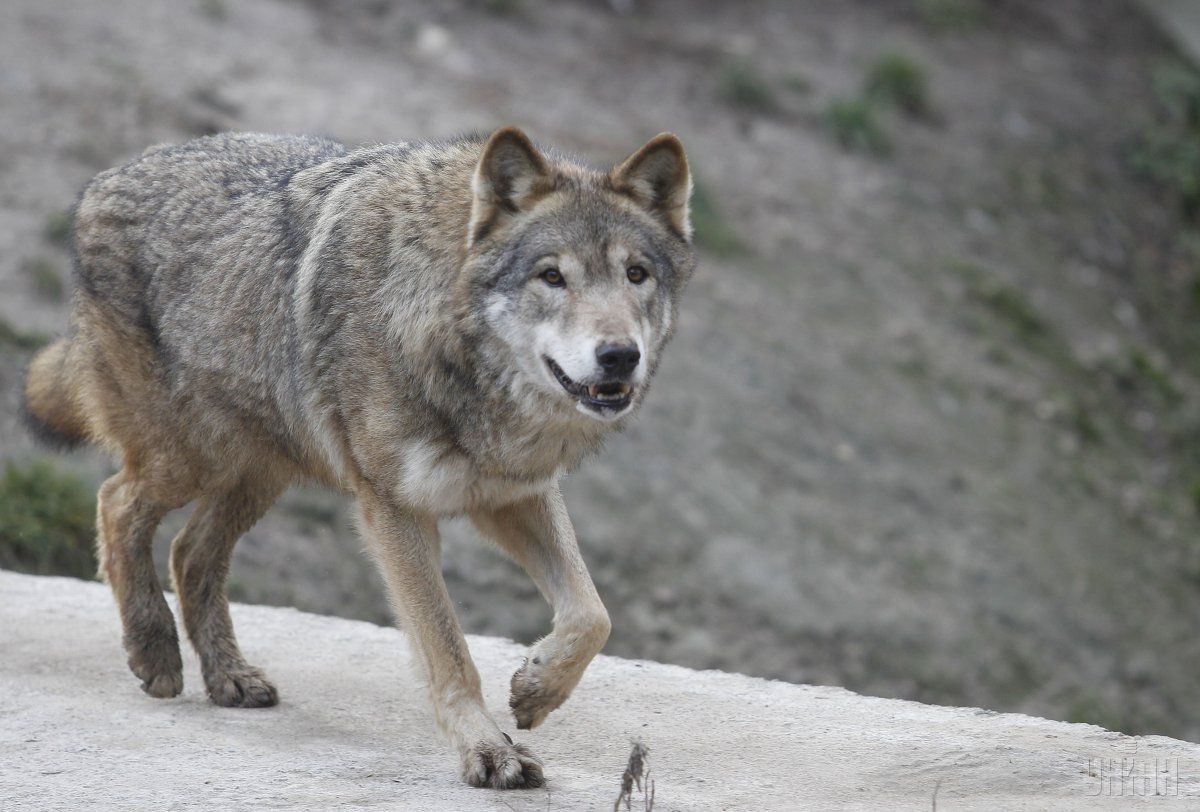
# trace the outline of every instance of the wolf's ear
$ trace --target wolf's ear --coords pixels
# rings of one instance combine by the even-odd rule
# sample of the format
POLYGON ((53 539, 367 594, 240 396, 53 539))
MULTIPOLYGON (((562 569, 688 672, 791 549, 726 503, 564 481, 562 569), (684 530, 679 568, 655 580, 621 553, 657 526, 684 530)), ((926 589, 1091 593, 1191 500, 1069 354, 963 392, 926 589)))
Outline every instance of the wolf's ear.
POLYGON ((611 171, 613 186, 619 191, 629 195, 651 211, 665 219, 668 225, 689 242, 692 235, 689 206, 692 183, 686 156, 681 141, 672 133, 661 133, 611 171))
POLYGON ((546 161, 526 135, 518 128, 509 126, 498 129, 490 137, 477 164, 472 183, 473 200, 469 230, 470 242, 477 241, 487 234, 502 216, 528 209, 551 186, 551 174, 546 161))

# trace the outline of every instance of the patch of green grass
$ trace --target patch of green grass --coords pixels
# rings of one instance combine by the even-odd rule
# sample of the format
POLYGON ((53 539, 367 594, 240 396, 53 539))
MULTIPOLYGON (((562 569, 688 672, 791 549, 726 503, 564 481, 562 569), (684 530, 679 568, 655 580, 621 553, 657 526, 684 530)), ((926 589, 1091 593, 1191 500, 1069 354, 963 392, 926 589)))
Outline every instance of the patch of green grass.
POLYGON ((94 578, 96 570, 94 547, 96 506, 94 493, 80 478, 60 471, 43 460, 20 465, 8 461, 0 482, 0 567, 36 574, 65 575, 82 578, 94 578))
POLYGON ((51 339, 48 335, 40 332, 19 330, 6 320, 0 317, 0 347, 8 347, 19 350, 36 350, 49 343, 51 339))
POLYGON ((747 252, 746 247, 721 212, 709 187, 696 181, 691 201, 691 216, 695 237, 695 241, 698 246, 719 256, 736 256, 747 252))
POLYGON ((846 149, 878 155, 887 155, 891 150, 891 140, 884 127, 873 104, 866 98, 843 98, 833 99, 826 108, 824 116, 826 125, 837 142, 846 149))
POLYGON ((970 29, 979 26, 984 20, 986 11, 981 0, 916 0, 916 9, 918 16, 923 23, 931 28, 942 31, 970 29))
POLYGON ((1084 444, 1097 445, 1104 441, 1102 431, 1089 410, 1083 403, 1073 402, 1067 410, 1067 420, 1077 436, 1084 444))
POLYGON ((69 211, 58 211, 49 215, 44 223, 42 233, 44 239, 49 243, 61 248, 65 248, 69 245, 73 229, 73 221, 69 211))
POLYGON ((1182 394, 1168 372, 1160 367, 1153 359, 1141 350, 1135 349, 1129 355, 1129 367, 1137 378, 1149 384, 1152 389, 1166 402, 1174 404, 1182 400, 1182 394))
POLYGON ((866 75, 864 91, 867 97, 880 103, 889 105, 914 118, 930 118, 933 112, 930 100, 928 71, 919 63, 905 54, 895 52, 881 55, 870 67, 866 75))
POLYGON ((1025 339, 1032 339, 1044 336, 1047 331, 1047 326, 1032 304, 1021 291, 998 280, 990 278, 979 278, 969 287, 968 293, 971 298, 983 305, 994 315, 1011 326, 1019 336, 1025 339))
POLYGON ((1194 128, 1200 125, 1200 73, 1186 64, 1178 61, 1168 61, 1155 66, 1151 78, 1152 88, 1165 116, 1169 120, 1194 128))
POLYGON ((767 79, 750 63, 744 60, 732 60, 723 66, 718 77, 718 96, 731 106, 756 113, 773 113, 778 111, 779 105, 775 93, 767 79))
POLYGON ((246 584, 235 576, 231 576, 226 582, 226 594, 229 600, 235 602, 254 602, 251 598, 252 592, 246 584))
POLYGON ((65 287, 55 263, 44 257, 34 257, 22 263, 22 271, 29 279, 37 295, 42 298, 51 301, 61 301, 65 295, 65 287))
MULTIPOLYGON (((1165 367, 1151 355, 1140 348, 1135 347, 1127 350, 1124 354, 1104 357, 1097 365, 1097 370, 1104 374, 1117 393, 1156 401, 1159 406, 1174 408, 1184 403, 1186 399, 1171 370, 1165 367)), ((1200 425, 1193 430, 1185 424, 1176 426, 1173 432, 1177 456, 1185 459, 1188 455, 1188 449, 1193 447, 1198 450, 1192 465, 1200 466, 1200 444, 1192 445, 1200 436, 1200 425)))
POLYGON ((1186 216, 1193 219, 1200 218, 1200 73, 1182 64, 1168 63, 1158 67, 1153 74, 1152 83, 1158 106, 1158 116, 1141 134, 1132 148, 1131 159, 1134 166, 1146 176, 1177 196, 1186 216))

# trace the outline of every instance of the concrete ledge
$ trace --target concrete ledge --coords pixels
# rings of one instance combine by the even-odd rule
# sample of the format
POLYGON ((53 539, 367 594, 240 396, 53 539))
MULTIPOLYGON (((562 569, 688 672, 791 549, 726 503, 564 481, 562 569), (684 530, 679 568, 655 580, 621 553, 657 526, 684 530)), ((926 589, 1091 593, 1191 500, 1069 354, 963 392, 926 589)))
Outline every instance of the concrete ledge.
MULTIPOLYGON (((234 615, 247 658, 266 669, 280 688, 283 704, 270 710, 231 710, 210 706, 202 692, 196 660, 185 648, 185 693, 174 701, 146 698, 125 666, 117 616, 106 586, 67 579, 30 577, 0 571, 0 809, 288 809, 369 808, 428 810, 611 810, 632 737, 641 736, 650 747, 658 810, 783 810, 849 808, 929 809, 936 788, 939 809, 1085 809, 1126 807, 1132 799, 1185 807, 1200 800, 1200 746, 1162 737, 1129 737, 1090 726, 1059 723, 1024 716, 863 697, 837 688, 796 685, 609 657, 598 658, 571 700, 540 729, 517 736, 546 760, 547 789, 502 793, 472 789, 457 782, 452 757, 436 734, 422 690, 409 669, 405 642, 395 630, 281 608, 235 606, 234 615)), ((524 650, 507 641, 475 636, 471 643, 496 718, 508 720, 505 687, 524 650)))

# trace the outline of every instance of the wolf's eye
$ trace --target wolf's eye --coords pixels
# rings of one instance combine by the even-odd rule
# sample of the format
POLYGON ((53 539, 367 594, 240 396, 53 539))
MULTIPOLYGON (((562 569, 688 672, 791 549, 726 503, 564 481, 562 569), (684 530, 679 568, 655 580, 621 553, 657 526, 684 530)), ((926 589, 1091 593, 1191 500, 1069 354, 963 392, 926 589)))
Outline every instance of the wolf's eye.
POLYGON ((627 268, 627 277, 629 281, 635 284, 642 284, 648 276, 646 269, 640 265, 634 265, 627 268))
POLYGON ((540 274, 540 278, 547 284, 552 287, 561 287, 565 286, 565 280, 560 271, 556 268, 551 267, 545 270, 540 274))

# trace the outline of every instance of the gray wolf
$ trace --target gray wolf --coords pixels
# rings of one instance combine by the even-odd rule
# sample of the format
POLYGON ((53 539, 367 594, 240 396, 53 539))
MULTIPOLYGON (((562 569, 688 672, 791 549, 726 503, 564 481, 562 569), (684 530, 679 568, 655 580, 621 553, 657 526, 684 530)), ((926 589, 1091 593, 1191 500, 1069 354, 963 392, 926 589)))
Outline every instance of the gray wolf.
POLYGON ((277 703, 276 687, 239 652, 223 591, 233 546, 291 482, 305 478, 339 489, 356 499, 359 523, 429 687, 436 720, 458 754, 462 778, 475 786, 530 787, 544 782, 540 760, 505 734, 483 705, 478 674, 441 578, 438 519, 463 514, 525 568, 554 609, 554 631, 535 644, 511 681, 510 705, 519 729, 533 728, 565 701, 610 633, 610 622, 583 562, 557 481, 627 420, 642 400, 674 326, 681 293, 695 265, 689 217, 690 175, 683 147, 673 134, 657 136, 612 170, 598 171, 539 148, 514 127, 493 134, 356 149, 318 138, 228 134, 150 149, 129 164, 98 175, 83 191, 74 215, 75 284, 71 331, 32 361, 24 390, 27 419, 40 435, 64 444, 95 442, 110 451, 123 465, 99 490, 98 545, 101 575, 110 583, 120 610, 129 665, 151 697, 174 697, 183 689, 182 665, 174 620, 155 575, 150 542, 164 513, 195 501, 195 511, 172 545, 170 568, 184 627, 200 658, 206 691, 219 706, 262 707, 277 703))

